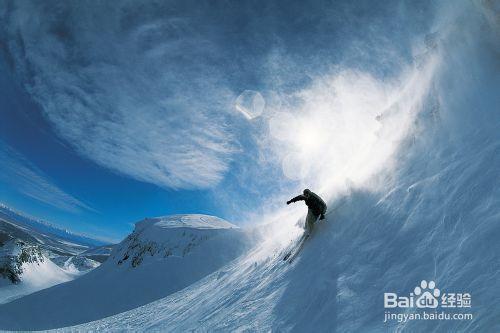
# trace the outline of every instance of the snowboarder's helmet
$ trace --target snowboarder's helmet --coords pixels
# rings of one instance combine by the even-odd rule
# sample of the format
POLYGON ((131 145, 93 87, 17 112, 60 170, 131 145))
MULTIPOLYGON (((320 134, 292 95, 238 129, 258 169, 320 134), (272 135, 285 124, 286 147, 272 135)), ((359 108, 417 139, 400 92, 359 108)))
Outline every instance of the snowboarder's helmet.
POLYGON ((303 192, 304 195, 307 196, 311 194, 311 191, 308 189, 304 189, 303 192))

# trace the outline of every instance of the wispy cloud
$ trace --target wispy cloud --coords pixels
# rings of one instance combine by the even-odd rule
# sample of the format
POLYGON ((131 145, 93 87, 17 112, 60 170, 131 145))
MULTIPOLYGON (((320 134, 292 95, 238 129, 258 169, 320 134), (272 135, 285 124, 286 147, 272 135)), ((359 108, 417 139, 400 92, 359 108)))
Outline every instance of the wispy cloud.
POLYGON ((20 194, 56 208, 73 213, 79 212, 82 210, 95 211, 93 208, 71 195, 67 193, 51 181, 49 177, 32 163, 23 156, 4 143, 0 142, 0 182, 9 185, 20 194))
POLYGON ((139 180, 173 188, 206 188, 218 183, 227 171, 236 146, 227 122, 227 115, 233 96, 225 87, 217 59, 217 46, 194 28, 189 17, 174 15, 160 17, 154 5, 141 7, 139 14, 133 6, 124 2, 120 4, 91 6, 77 4, 40 6, 28 3, 15 3, 8 19, 11 29, 20 33, 11 37, 10 49, 18 63, 18 71, 27 88, 43 108, 46 117, 53 125, 58 134, 72 145, 78 152, 102 166, 139 180), (37 19, 37 24, 27 21, 26 15, 37 19))

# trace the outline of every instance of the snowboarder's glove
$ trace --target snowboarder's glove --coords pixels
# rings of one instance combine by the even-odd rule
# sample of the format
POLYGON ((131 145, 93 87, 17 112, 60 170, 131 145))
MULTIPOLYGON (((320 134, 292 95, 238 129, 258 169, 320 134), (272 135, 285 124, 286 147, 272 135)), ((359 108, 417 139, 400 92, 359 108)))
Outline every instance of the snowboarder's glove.
POLYGON ((324 220, 325 219, 325 215, 323 214, 321 214, 319 220, 324 220))
POLYGON ((285 203, 288 205, 291 203, 291 200, 290 200, 285 203))

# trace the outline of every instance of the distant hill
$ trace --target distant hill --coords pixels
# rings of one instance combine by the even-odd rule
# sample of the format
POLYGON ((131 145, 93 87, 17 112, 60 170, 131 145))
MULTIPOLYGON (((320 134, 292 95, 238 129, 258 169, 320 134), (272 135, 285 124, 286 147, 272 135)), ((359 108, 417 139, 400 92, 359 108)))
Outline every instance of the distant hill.
POLYGON ((47 233, 78 244, 90 247, 94 247, 106 245, 110 245, 108 243, 72 232, 66 229, 63 229, 43 220, 34 218, 0 203, 0 218, 5 220, 8 222, 13 222, 17 225, 27 227, 41 233, 47 233))

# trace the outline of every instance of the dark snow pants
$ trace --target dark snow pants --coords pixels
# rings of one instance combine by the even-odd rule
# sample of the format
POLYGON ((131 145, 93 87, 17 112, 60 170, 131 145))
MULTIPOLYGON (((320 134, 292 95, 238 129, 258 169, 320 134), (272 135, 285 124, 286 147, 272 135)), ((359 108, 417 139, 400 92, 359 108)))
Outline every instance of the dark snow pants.
POLYGON ((318 220, 319 216, 319 215, 314 214, 314 212, 310 209, 309 209, 307 214, 305 226, 305 230, 307 234, 310 234, 312 232, 314 225, 314 223, 318 220))

